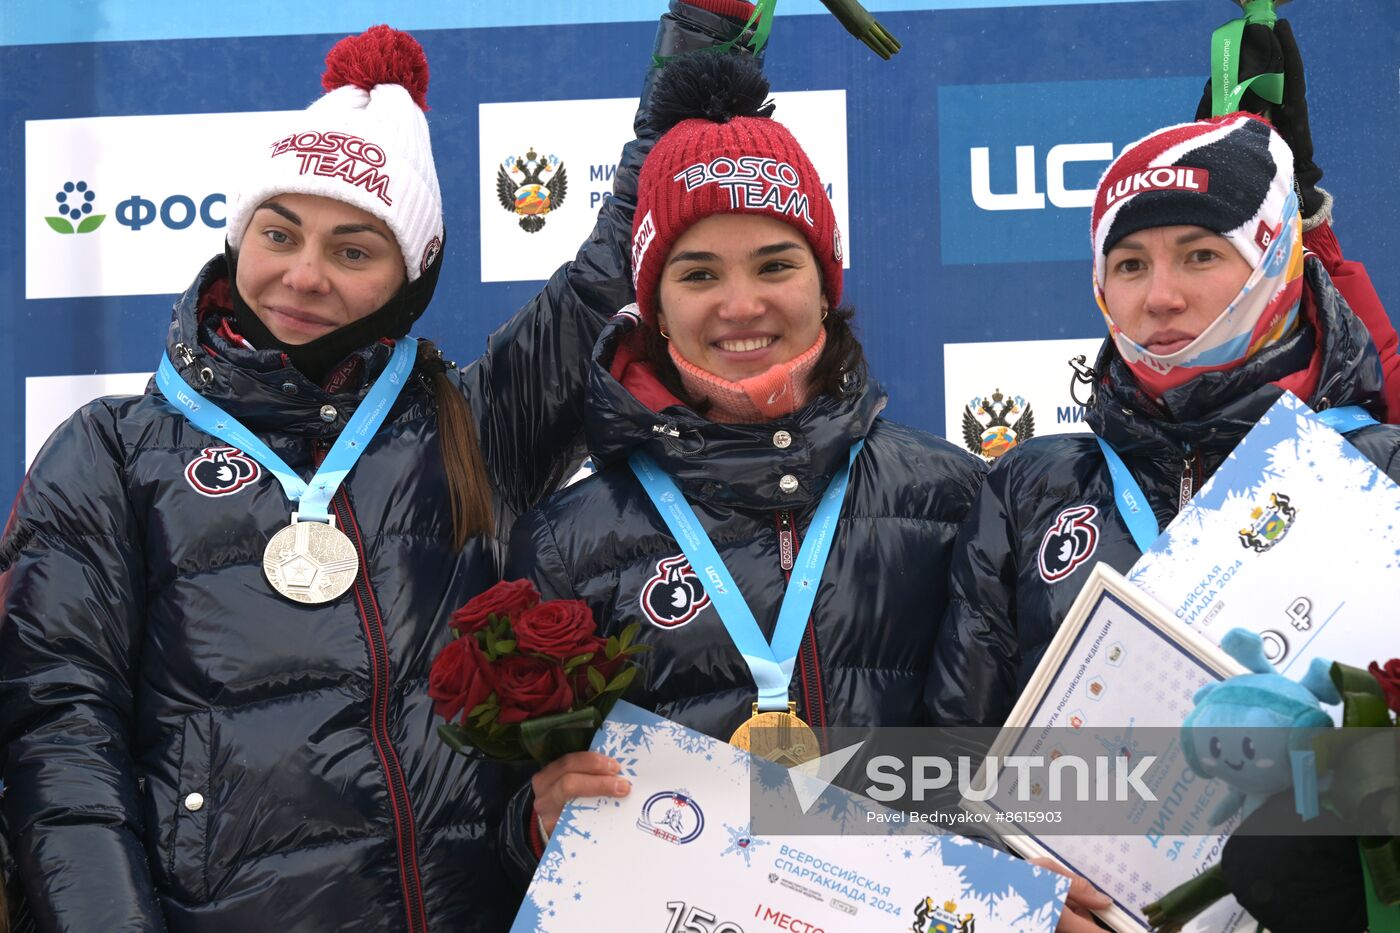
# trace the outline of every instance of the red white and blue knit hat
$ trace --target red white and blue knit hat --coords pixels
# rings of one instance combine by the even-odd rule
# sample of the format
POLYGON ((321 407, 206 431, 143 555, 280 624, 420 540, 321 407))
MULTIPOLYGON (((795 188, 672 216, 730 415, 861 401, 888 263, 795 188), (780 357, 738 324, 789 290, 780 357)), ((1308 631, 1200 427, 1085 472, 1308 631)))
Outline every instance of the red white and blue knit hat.
POLYGON ((1246 112, 1164 128, 1127 147, 1107 169, 1096 191, 1091 223, 1095 294, 1118 349, 1144 388, 1157 395, 1204 372, 1229 369, 1291 331, 1302 293, 1303 256, 1301 222, 1293 182, 1293 158, 1287 143, 1263 120, 1246 112), (1103 293, 1108 253, 1119 241, 1143 229, 1179 225, 1199 226, 1225 237, 1254 270, 1235 300, 1189 346, 1166 356, 1154 354, 1130 339, 1112 322, 1103 293))
POLYGON ((441 195, 425 116, 429 66, 420 44, 409 34, 381 25, 340 41, 328 52, 322 83, 327 93, 307 108, 290 133, 271 139, 244 175, 228 216, 227 242, 238 248, 254 211, 269 199, 283 193, 318 195, 351 204, 384 221, 395 236, 403 256, 408 281, 415 281, 440 252, 444 233, 441 195))

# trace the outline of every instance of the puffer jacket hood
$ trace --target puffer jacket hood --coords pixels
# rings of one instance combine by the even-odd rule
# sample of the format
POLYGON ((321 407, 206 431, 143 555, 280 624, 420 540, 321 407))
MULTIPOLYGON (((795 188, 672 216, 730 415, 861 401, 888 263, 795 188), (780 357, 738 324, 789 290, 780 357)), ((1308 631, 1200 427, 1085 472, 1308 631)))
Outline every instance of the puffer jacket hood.
POLYGON ((691 498, 732 508, 772 508, 778 480, 785 474, 798 479, 797 489, 782 498, 787 508, 802 509, 817 502, 835 471, 845 464, 851 444, 867 435, 889 398, 877 383, 865 384, 860 374, 847 373, 840 398, 821 394, 790 416, 758 424, 727 424, 712 422, 681 404, 654 413, 612 376, 613 357, 635 331, 637 318, 628 312, 615 316, 604 331, 593 353, 584 433, 591 454, 601 466, 623 465, 635 450, 649 454, 691 498), (777 430, 787 430, 794 440, 779 464, 774 462, 771 438, 777 430))
MULTIPOLYGON (((772 636, 792 568, 821 497, 856 440, 862 440, 788 692, 800 716, 813 725, 912 725, 924 721, 922 702, 937 622, 948 599, 946 580, 956 531, 982 479, 982 462, 940 438, 879 418, 887 398, 879 385, 850 374, 839 397, 820 395, 789 416, 758 424, 712 423, 681 404, 653 413, 610 374, 611 364, 632 323, 616 318, 597 345, 590 381, 586 435, 602 471, 560 493, 516 523, 507 557, 506 578, 531 578, 546 598, 583 598, 607 635, 639 623, 638 642, 651 647, 627 699, 722 740, 751 715, 755 683, 696 573, 626 461, 634 451, 646 451, 674 480, 694 509, 767 638, 772 636)), ((522 837, 532 803, 527 786, 512 801, 513 818, 506 819, 508 854, 520 873, 529 874, 534 856, 522 837)))
MULTIPOLYGON (((392 355, 392 341, 375 342, 351 354, 361 360, 354 383, 341 392, 329 391, 297 370, 281 352, 271 349, 255 349, 230 341, 217 330, 203 306, 203 298, 215 283, 228 278, 228 264, 223 254, 210 259, 174 306, 164 350, 186 382, 256 433, 285 431, 298 436, 338 435, 392 355), (327 404, 336 410, 336 419, 327 422, 321 415, 327 404)), ((425 380, 414 380, 413 388, 400 393, 386 420, 405 414, 423 415, 434 409, 425 380)))
MULTIPOLYGON (((961 533, 951 573, 951 605, 939 633, 928 697, 935 722, 950 725, 1000 725, 1014 706, 1096 562, 1104 562, 1125 574, 1142 556, 1117 508, 1112 477, 1094 435, 1068 434, 1031 439, 1008 452, 990 473, 961 533)), ((1288 386, 1313 384, 1305 401, 1316 410, 1356 404, 1379 416, 1383 411, 1380 359, 1364 325, 1351 311, 1320 263, 1310 255, 1305 262, 1305 328, 1231 371, 1204 374, 1153 401, 1140 390, 1109 340, 1098 357, 1096 391, 1085 420, 1123 459, 1149 501, 1159 526, 1164 528, 1288 386)), ((1347 439, 1392 479, 1400 479, 1400 428, 1378 424, 1347 433, 1347 439)))

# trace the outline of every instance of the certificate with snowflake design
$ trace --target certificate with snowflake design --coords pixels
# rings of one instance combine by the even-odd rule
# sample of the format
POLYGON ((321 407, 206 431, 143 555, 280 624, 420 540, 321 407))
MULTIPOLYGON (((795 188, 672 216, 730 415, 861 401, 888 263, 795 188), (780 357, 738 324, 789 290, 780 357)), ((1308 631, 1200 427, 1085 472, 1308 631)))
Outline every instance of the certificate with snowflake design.
POLYGON ((760 837, 750 833, 752 807, 792 805, 793 788, 785 768, 621 701, 596 735, 592 748, 618 759, 633 785, 629 797, 575 799, 561 815, 511 933, 557 933, 624 929, 638 933, 757 933, 774 929, 850 933, 961 931, 1021 933, 1052 930, 1064 903, 1068 880, 963 837, 928 835, 894 825, 889 836, 843 835, 843 828, 881 806, 832 786, 821 795, 812 812, 829 821, 830 833, 760 837))
MULTIPOLYGON (((1171 619, 1166 611, 1109 566, 1099 562, 1092 571, 988 754, 1001 763, 1000 792, 985 802, 963 801, 973 811, 1010 813, 1024 808, 1009 755, 1056 757, 1058 753, 1088 757, 1103 752, 1139 762, 1149 756, 1157 762, 1146 781, 1156 800, 1131 808, 1114 829, 1088 822, 1082 808, 1064 822, 1086 826, 1086 834, 1037 834, 1040 824, 996 821, 993 825, 1008 846, 1028 858, 1049 857, 1090 881, 1114 901, 1098 918, 1120 933, 1146 933, 1151 927, 1142 909, 1215 862, 1233 823, 1211 828, 1203 817, 1223 789, 1193 776, 1180 748, 1179 731, 1198 688, 1245 671, 1218 647, 1171 619)), ((1232 897, 1225 897, 1188 922, 1183 933, 1243 933, 1258 926, 1232 897)), ((1047 800, 1039 784, 1028 791, 1032 800, 1047 800)), ((1051 806, 1074 807, 1067 798, 1051 806)), ((972 786, 986 786, 980 774, 972 786)))
MULTIPOLYGON (((1158 601, 1178 619, 1216 644, 1231 628, 1242 627, 1260 634, 1268 657, 1283 676, 1297 680, 1315 656, 1365 668, 1382 645, 1395 644, 1394 611, 1400 593, 1400 488, 1338 432, 1318 421, 1302 401, 1286 392, 1258 422, 1133 568, 1127 578, 1158 601)), ((1340 705, 1330 711, 1339 719, 1340 705)))

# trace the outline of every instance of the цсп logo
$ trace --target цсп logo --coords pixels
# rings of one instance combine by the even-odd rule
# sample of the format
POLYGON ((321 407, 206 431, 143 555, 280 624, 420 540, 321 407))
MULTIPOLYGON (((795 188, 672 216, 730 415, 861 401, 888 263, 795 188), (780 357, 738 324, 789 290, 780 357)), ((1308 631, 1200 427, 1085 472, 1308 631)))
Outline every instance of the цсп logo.
POLYGON ((87 233, 97 230, 107 215, 94 213, 95 192, 91 190, 85 181, 66 181, 56 195, 59 216, 48 216, 44 218, 49 227, 60 234, 87 233))

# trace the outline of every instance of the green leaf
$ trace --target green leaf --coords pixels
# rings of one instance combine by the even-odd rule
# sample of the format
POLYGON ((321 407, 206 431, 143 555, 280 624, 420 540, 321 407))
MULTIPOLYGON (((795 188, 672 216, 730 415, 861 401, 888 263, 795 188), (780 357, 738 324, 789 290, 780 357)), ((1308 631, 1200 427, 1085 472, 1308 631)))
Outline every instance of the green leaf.
POLYGON ((480 726, 488 725, 496 719, 499 714, 499 706, 493 695, 493 699, 477 706, 470 715, 475 718, 476 724, 480 726))
POLYGON ((602 693, 606 688, 606 681, 602 674, 594 667, 587 668, 587 676, 590 685, 596 693, 602 693))
POLYGON ((516 648, 516 641, 512 639, 501 639, 496 642, 496 648, 500 656, 506 655, 514 652, 516 648))
POLYGON ((620 694, 626 690, 635 679, 638 669, 636 666, 628 666, 614 677, 606 686, 604 692, 616 692, 620 694))
POLYGON ((44 218, 47 224, 55 231, 62 234, 70 234, 74 233, 74 229, 72 225, 66 218, 60 217, 49 216, 44 218))
POLYGON ((593 652, 588 652, 567 660, 563 667, 565 674, 570 673, 582 664, 586 663, 592 659, 594 654, 593 652))
POLYGON ((76 232, 80 234, 91 232, 97 229, 105 219, 106 214, 95 214, 83 219, 78 226, 76 232))
POLYGON ((620 649, 624 651, 631 645, 640 631, 640 623, 632 623, 625 628, 621 634, 619 645, 620 649))
POLYGON ((459 726, 448 724, 443 724, 438 726, 438 734, 442 741, 450 747, 453 751, 464 754, 469 754, 472 748, 463 731, 459 726))
POLYGON ((621 649, 619 641, 615 636, 609 636, 606 642, 605 653, 605 657, 609 660, 615 659, 621 649))

